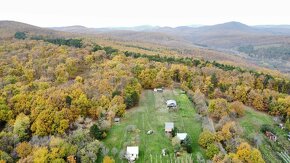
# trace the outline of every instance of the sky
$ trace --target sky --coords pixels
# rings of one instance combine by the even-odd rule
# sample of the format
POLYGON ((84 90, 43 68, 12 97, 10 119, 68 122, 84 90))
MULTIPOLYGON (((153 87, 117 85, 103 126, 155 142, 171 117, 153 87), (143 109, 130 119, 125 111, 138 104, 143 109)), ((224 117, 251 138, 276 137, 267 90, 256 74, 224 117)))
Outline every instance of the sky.
POLYGON ((124 27, 144 25, 163 26, 169 26, 174 27, 178 26, 199 24, 206 25, 210 25, 233 21, 238 21, 250 25, 262 25, 271 24, 275 25, 290 24, 290 0, 0 0, 0 20, 11 20, 18 21, 43 27, 53 27, 77 25, 82 25, 88 27, 124 27))

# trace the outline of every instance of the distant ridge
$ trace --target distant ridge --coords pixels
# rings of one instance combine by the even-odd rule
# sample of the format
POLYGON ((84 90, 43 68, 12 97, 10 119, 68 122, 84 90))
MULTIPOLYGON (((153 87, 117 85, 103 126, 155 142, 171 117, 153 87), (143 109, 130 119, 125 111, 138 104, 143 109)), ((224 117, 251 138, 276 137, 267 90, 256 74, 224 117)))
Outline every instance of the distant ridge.
POLYGON ((146 42, 175 45, 182 44, 200 45, 211 48, 234 48, 250 44, 254 45, 273 44, 290 43, 290 29, 286 26, 273 26, 269 25, 265 26, 251 26, 235 21, 214 25, 197 27, 181 26, 173 28, 171 27, 163 27, 146 25, 133 27, 93 28, 89 28, 81 25, 77 25, 64 27, 60 27, 42 28, 27 24, 13 21, 0 21, 0 29, 1 37, 12 37, 16 31, 24 31, 30 33, 46 35, 52 37, 55 35, 59 36, 65 34, 62 32, 67 32, 71 34, 78 34, 97 35, 105 37, 110 37, 125 40, 139 41, 146 42))
POLYGON ((249 30, 253 29, 249 26, 245 24, 239 22, 233 21, 232 22, 228 22, 224 23, 211 26, 206 26, 209 27, 212 29, 220 29, 235 30, 249 30))
POLYGON ((6 20, 4 21, 0 21, 0 38, 7 38, 14 37, 15 32, 21 31, 19 32, 25 32, 29 35, 45 35, 49 37, 60 36, 68 35, 66 33, 53 30, 39 27, 32 25, 24 23, 13 21, 6 20))
POLYGON ((35 29, 33 30, 38 30, 42 29, 42 28, 32 25, 20 22, 5 20, 4 21, 0 21, 0 28, 10 28, 15 29, 28 30, 35 29))
POLYGON ((290 25, 257 25, 253 27, 262 28, 273 28, 286 29, 290 29, 290 25))

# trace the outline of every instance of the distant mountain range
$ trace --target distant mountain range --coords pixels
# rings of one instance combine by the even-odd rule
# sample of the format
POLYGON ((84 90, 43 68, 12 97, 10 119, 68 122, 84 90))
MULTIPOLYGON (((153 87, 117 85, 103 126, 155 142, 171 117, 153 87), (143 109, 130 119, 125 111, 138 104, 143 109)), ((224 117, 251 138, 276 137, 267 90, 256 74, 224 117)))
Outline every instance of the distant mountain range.
POLYGON ((156 33, 167 35, 168 37, 172 37, 187 41, 197 45, 202 45, 207 47, 220 48, 233 48, 239 46, 250 44, 258 45, 267 44, 278 44, 287 42, 288 44, 290 41, 290 25, 277 25, 255 26, 250 26, 243 24, 239 22, 229 22, 210 26, 182 26, 173 28, 171 27, 145 26, 130 27, 110 28, 88 28, 81 26, 58 27, 50 28, 55 30, 69 32, 79 33, 94 34, 104 34, 104 33, 124 39, 142 40, 145 41, 144 38, 149 39, 150 42, 150 36, 151 34, 155 35, 154 37, 156 38, 156 33), (136 32, 142 32, 137 35, 136 32), (132 35, 137 37, 132 38, 132 35), (141 36, 144 34, 145 36, 141 36))
POLYGON ((77 34, 101 35, 122 40, 127 40, 147 42, 163 44, 189 44, 211 48, 236 49, 241 46, 251 45, 256 46, 278 44, 290 44, 290 25, 272 25, 250 26, 237 22, 228 22, 226 23, 208 26, 182 26, 173 28, 171 27, 167 27, 151 26, 147 25, 134 27, 125 27, 103 28, 88 28, 80 25, 76 26, 61 27, 43 28, 38 27, 23 23, 11 21, 0 21, 0 31, 4 29, 6 30, 2 32, 2 37, 13 31, 22 31, 45 34, 52 36, 61 34, 58 32, 63 32, 77 34))

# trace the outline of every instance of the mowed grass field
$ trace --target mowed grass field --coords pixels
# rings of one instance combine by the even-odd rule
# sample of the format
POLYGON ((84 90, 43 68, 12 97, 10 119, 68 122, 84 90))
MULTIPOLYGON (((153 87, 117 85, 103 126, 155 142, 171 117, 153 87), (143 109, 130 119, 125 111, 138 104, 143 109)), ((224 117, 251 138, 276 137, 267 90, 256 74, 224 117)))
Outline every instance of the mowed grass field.
POLYGON ((239 121, 240 124, 243 129, 243 137, 251 142, 253 141, 252 138, 255 137, 259 139, 260 141, 258 147, 262 154, 264 159, 267 161, 265 162, 271 162, 276 163, 283 162, 277 153, 279 152, 283 152, 285 150, 290 149, 290 144, 286 137, 287 133, 286 130, 281 130, 273 119, 273 117, 265 113, 257 111, 251 108, 246 108, 245 114, 244 117, 240 118, 239 121), (260 130, 263 124, 266 124, 272 126, 278 138, 277 142, 270 141, 260 130))
POLYGON ((127 111, 124 117, 122 118, 120 123, 114 125, 111 129, 106 139, 104 140, 105 144, 109 149, 109 155, 113 157, 116 162, 128 162, 125 160, 121 160, 119 154, 121 150, 125 151, 127 145, 139 145, 139 158, 136 162, 167 162, 174 161, 174 151, 171 143, 171 139, 164 134, 164 122, 174 122, 174 125, 178 128, 180 132, 185 132, 189 134, 193 141, 193 153, 189 155, 185 152, 181 158, 177 158, 182 162, 190 162, 185 160, 195 159, 197 153, 201 154, 202 152, 198 144, 198 137, 202 130, 201 123, 198 119, 193 105, 186 95, 182 94, 180 90, 166 90, 162 93, 154 92, 151 90, 145 90, 142 94, 138 106, 127 111), (165 102, 169 99, 176 99, 179 110, 177 111, 168 111, 165 102), (135 125, 138 130, 137 132, 126 132, 129 125, 135 125), (161 152, 164 147, 168 150, 170 155, 165 157, 161 156, 161 152), (149 135, 146 134, 148 130, 153 130, 154 134, 149 135), (118 154, 116 151, 117 148, 118 154))
POLYGON ((265 113, 256 111, 254 109, 250 108, 246 108, 245 112, 245 116, 240 119, 240 124, 243 128, 244 129, 243 132, 244 135, 249 135, 253 133, 259 133, 260 131, 260 127, 264 124, 273 125, 274 123, 273 118, 265 113))

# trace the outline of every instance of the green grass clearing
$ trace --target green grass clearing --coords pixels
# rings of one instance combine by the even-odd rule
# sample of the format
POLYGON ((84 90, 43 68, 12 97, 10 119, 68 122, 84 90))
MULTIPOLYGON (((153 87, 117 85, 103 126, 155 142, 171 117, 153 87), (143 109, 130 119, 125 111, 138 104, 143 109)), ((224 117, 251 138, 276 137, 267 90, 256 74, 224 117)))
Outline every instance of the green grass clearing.
POLYGON ((110 149, 109 155, 113 156, 116 162, 128 162, 125 160, 120 160, 119 153, 121 150, 125 150, 127 145, 135 144, 139 146, 139 158, 136 162, 166 162, 174 159, 173 152, 173 148, 171 143, 171 139, 166 136, 164 132, 164 122, 174 122, 174 125, 180 130, 178 131, 186 132, 190 135, 193 141, 193 153, 189 155, 184 154, 184 157, 178 159, 190 160, 196 158, 196 154, 201 154, 202 151, 198 144, 198 137, 202 130, 201 124, 197 119, 195 110, 191 102, 185 94, 181 94, 179 90, 166 90, 162 93, 153 92, 152 90, 145 90, 142 95, 138 106, 128 111, 119 124, 115 124, 111 129, 107 137, 104 141, 106 146, 110 149), (174 112, 169 112, 166 106, 165 101, 169 99, 175 99, 177 102, 179 110, 174 112), (138 132, 128 133, 125 128, 130 125, 135 125, 139 130, 138 132), (162 157, 161 152, 163 148, 169 149, 170 156, 162 157), (152 135, 148 135, 145 133, 149 130, 155 131, 152 135), (113 155, 112 149, 115 148, 118 150, 118 154, 113 155))
POLYGON ((275 163, 282 162, 281 158, 278 156, 277 152, 281 152, 285 150, 290 148, 290 144, 288 140, 286 138, 286 130, 281 130, 273 119, 273 117, 265 113, 257 111, 251 108, 246 108, 245 116, 239 119, 239 122, 243 129, 243 137, 248 140, 252 142, 251 138, 255 136, 255 137, 259 137, 261 140, 261 144, 259 145, 259 149, 261 152, 266 162, 271 162, 275 163), (261 133, 260 129, 263 124, 271 125, 273 128, 278 138, 277 142, 270 141, 263 133, 261 133))

